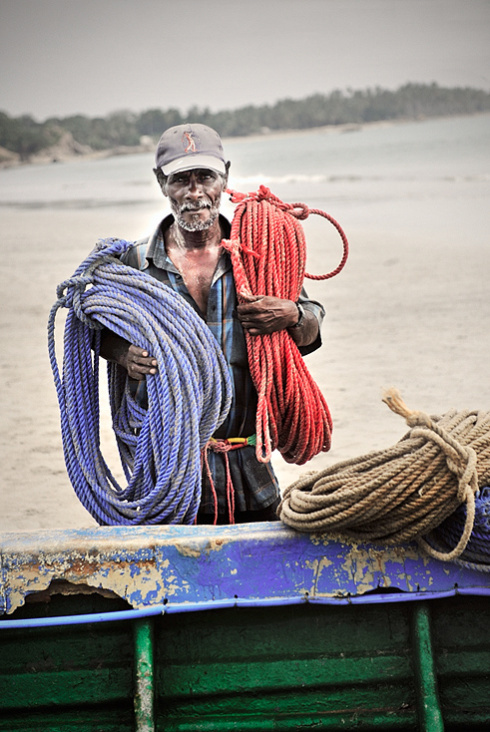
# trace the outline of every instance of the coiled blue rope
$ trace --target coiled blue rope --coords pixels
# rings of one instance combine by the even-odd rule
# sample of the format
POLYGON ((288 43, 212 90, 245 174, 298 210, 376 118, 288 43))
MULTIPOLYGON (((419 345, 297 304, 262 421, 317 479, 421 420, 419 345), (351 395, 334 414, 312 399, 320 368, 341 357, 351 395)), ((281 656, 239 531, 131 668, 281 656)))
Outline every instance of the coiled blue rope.
POLYGON ((133 242, 103 239, 71 277, 57 286, 57 301, 51 309, 48 324, 48 348, 59 403, 64 456, 70 480, 79 499, 99 524, 112 525, 123 524, 192 523, 197 513, 201 494, 201 451, 227 415, 231 404, 232 387, 227 364, 215 338, 200 316, 172 289, 146 274, 121 263, 118 258, 133 242), (100 450, 99 363, 101 331, 107 328, 131 343, 147 350, 158 361, 157 375, 147 377, 148 409, 141 409, 130 393, 125 370, 114 364, 109 364, 109 391, 114 430, 128 486, 121 488, 109 468, 100 450), (61 308, 68 308, 64 334, 63 372, 61 378, 57 362, 54 336, 56 315, 61 308))

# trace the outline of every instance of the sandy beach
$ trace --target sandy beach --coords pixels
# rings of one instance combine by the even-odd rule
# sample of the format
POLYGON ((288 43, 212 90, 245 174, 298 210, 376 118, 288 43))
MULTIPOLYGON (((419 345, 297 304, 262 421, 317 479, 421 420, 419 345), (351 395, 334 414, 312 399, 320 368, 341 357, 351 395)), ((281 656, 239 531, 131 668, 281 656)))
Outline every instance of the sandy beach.
MULTIPOLYGON (((341 201, 330 213, 342 223, 351 244, 351 256, 344 272, 332 281, 306 283, 310 295, 323 302, 328 312, 323 331, 324 348, 307 358, 307 366, 325 394, 334 420, 333 448, 305 466, 291 466, 275 455, 274 464, 283 488, 305 472, 391 446, 407 432, 402 419, 390 412, 380 399, 384 387, 396 386, 410 407, 438 415, 452 408, 490 410, 488 366, 490 355, 488 277, 490 270, 490 250, 481 197, 458 199, 449 206, 428 197, 421 201, 399 200, 373 204, 368 201, 355 206, 341 201)), ((153 204, 134 206, 109 206, 98 208, 27 208, 8 206, 1 208, 3 265, 0 272, 3 388, 1 392, 1 531, 88 527, 96 525, 74 494, 66 473, 61 442, 58 405, 47 350, 47 321, 58 283, 70 276, 100 237, 138 238, 150 232, 157 210, 153 204)), ((326 236, 321 220, 305 224, 308 240, 327 236, 326 249, 316 247, 308 262, 308 271, 321 272, 334 268, 340 255, 340 244, 333 229, 326 236)), ((118 467, 103 393, 103 451, 110 465, 118 467)), ((62 344, 63 322, 58 323, 57 342, 62 344)))

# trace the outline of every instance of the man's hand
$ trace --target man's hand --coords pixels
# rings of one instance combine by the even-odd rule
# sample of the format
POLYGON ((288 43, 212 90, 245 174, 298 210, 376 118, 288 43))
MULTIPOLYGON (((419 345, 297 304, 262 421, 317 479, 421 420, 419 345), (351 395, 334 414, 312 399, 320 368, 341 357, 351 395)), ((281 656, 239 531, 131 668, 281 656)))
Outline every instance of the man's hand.
POLYGON ((238 317, 244 329, 252 336, 262 335, 292 327, 298 320, 298 309, 293 301, 270 296, 256 296, 252 301, 238 305, 237 308, 238 317))
POLYGON ((117 363, 126 369, 130 377, 139 381, 143 380, 147 374, 157 374, 157 362, 146 350, 132 344, 113 333, 106 328, 102 332, 100 352, 101 356, 107 360, 117 363))
POLYGON ((157 374, 157 362, 146 350, 131 344, 125 353, 120 355, 118 363, 126 369, 130 377, 139 381, 144 379, 147 374, 157 374))

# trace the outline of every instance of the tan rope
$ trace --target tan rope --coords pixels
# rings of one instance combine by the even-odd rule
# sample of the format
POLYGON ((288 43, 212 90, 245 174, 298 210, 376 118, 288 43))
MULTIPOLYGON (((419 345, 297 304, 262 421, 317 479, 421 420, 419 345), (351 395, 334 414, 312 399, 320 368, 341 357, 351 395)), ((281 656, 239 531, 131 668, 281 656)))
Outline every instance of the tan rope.
POLYGON ((424 413, 408 409, 397 390, 391 388, 382 399, 394 412, 404 417, 411 431, 391 448, 342 462, 318 472, 305 474, 285 490, 278 512, 280 519, 295 530, 313 533, 327 533, 346 540, 365 541, 378 541, 388 545, 395 545, 416 539, 423 550, 435 558, 448 561, 460 556, 466 547, 472 531, 475 512, 475 494, 479 487, 490 484, 490 414, 476 411, 449 412, 441 417, 431 417, 424 413), (438 552, 422 538, 439 525, 463 503, 466 503, 466 520, 463 533, 456 547, 447 553, 438 552))

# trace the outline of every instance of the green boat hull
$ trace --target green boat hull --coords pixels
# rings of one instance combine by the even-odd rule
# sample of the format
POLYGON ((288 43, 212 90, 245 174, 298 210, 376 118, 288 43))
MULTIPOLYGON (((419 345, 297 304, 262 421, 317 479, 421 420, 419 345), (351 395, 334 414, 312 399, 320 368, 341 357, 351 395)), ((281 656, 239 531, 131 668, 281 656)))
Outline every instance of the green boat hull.
POLYGON ((16 535, 2 543, 2 585, 4 613, 0 635, 0 730, 100 731, 159 730, 170 732, 253 730, 488 730, 490 716, 490 591, 488 575, 424 559, 411 544, 402 550, 367 548, 369 558, 352 565, 352 551, 363 557, 364 549, 297 535, 279 526, 263 525, 225 529, 209 528, 100 530, 56 537, 41 541, 16 535), (359 593, 344 593, 333 583, 347 567, 359 593), (156 575, 148 571, 158 565, 163 595, 158 593, 156 575), (234 589, 235 597, 219 596, 234 589), (424 576, 428 589, 419 587, 424 576), (108 537, 115 548, 107 549, 108 537))

